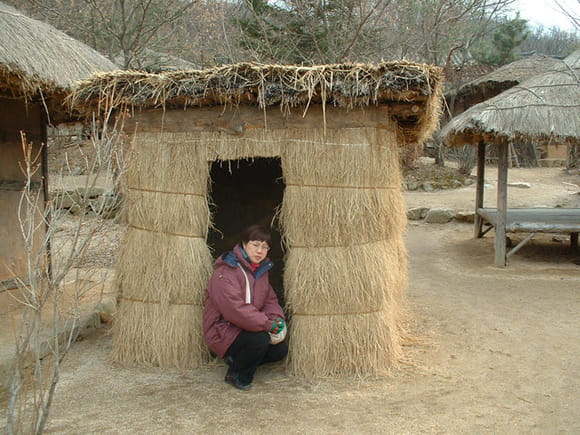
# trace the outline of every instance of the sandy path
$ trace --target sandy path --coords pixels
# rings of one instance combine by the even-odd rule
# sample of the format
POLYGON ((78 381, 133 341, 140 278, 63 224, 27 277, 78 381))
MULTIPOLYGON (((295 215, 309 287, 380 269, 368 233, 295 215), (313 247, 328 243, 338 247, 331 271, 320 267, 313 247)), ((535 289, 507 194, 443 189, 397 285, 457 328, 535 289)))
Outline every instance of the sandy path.
POLYGON ((410 226, 406 239, 410 257, 409 301, 413 316, 412 329, 424 342, 408 349, 415 364, 387 379, 373 380, 348 379, 313 382, 287 377, 281 365, 259 371, 252 392, 238 392, 222 381, 225 368, 220 364, 190 373, 166 372, 153 368, 125 369, 109 364, 106 355, 111 346, 111 338, 102 333, 76 345, 66 363, 48 432, 58 433, 371 433, 578 433, 580 429, 580 330, 580 268, 572 261, 580 259, 560 243, 561 261, 555 264, 546 256, 524 257, 503 271, 492 266, 492 238, 477 241, 470 239, 470 226, 458 224, 436 226, 420 224, 410 226))

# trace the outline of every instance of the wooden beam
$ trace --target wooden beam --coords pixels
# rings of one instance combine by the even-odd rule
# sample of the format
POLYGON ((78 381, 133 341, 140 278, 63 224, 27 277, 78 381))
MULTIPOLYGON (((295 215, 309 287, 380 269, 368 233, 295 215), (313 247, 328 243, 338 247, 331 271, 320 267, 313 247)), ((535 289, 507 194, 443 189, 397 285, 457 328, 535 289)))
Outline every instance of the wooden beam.
POLYGON ((495 228, 495 265, 499 267, 506 267, 506 232, 507 210, 507 183, 508 161, 508 146, 504 144, 505 145, 498 144, 497 148, 498 156, 498 174, 497 197, 497 222, 495 228))
POLYGON ((254 106, 241 106, 232 108, 216 107, 195 107, 184 110, 172 110, 150 109, 136 112, 133 116, 125 121, 125 127, 126 131, 134 132, 137 123, 139 132, 191 132, 219 131, 236 136, 243 136, 246 131, 250 129, 317 129, 322 128, 326 119, 326 129, 362 128, 367 127, 393 130, 396 126, 394 114, 420 116, 424 111, 419 105, 398 103, 395 107, 395 114, 391 106, 372 106, 347 110, 331 106, 327 106, 324 113, 322 107, 316 105, 309 107, 306 113, 304 107, 289 108, 287 112, 281 112, 279 108, 270 108, 263 110, 254 106))
POLYGON ((477 154, 477 167, 476 190, 474 224, 474 236, 480 239, 483 235, 482 229, 483 221, 476 211, 480 208, 483 208, 484 204, 484 191, 485 169, 485 161, 486 143, 482 140, 478 143, 477 154))

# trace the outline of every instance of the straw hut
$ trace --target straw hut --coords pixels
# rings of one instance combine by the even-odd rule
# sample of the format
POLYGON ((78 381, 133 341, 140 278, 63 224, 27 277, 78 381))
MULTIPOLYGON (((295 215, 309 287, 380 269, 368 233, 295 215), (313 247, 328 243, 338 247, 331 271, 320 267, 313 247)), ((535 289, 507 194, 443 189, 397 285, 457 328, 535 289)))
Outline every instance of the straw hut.
POLYGON ((555 68, 561 61, 553 57, 541 54, 535 54, 503 66, 468 83, 465 84, 455 91, 446 95, 447 104, 453 116, 463 112, 470 107, 491 98, 533 76, 547 72, 555 68))
MULTIPOLYGON (((62 107, 63 98, 76 81, 98 71, 115 69, 114 65, 95 51, 48 25, 25 16, 10 6, 0 2, 0 133, 0 223, 0 283, 15 275, 20 276, 25 269, 25 256, 19 224, 17 218, 18 205, 24 180, 19 164, 23 159, 20 132, 25 132, 27 142, 32 142, 37 153, 42 144, 46 144, 47 125, 65 112, 62 107)), ((33 188, 42 190, 46 201, 47 195, 47 170, 46 149, 42 147, 42 168, 34 175, 33 188)))
POLYGON ((165 53, 159 52, 149 49, 145 49, 143 53, 138 57, 132 59, 128 67, 124 68, 124 61, 123 56, 120 55, 115 57, 115 63, 124 69, 143 71, 153 73, 159 73, 171 71, 198 69, 196 65, 184 59, 165 53))
POLYGON ((403 297, 406 284, 406 252, 401 235, 406 223, 398 158, 398 148, 418 146, 436 127, 440 107, 441 71, 435 67, 405 62, 390 62, 377 65, 332 65, 309 67, 240 64, 199 71, 160 74, 128 73, 99 75, 81 84, 73 96, 74 106, 96 107, 104 97, 119 107, 131 108, 132 118, 124 123, 134 139, 134 156, 128 176, 128 234, 121 252, 117 275, 120 291, 120 304, 114 328, 114 359, 125 364, 151 364, 166 367, 196 367, 209 359, 201 328, 205 288, 212 271, 213 258, 238 241, 237 233, 250 223, 259 222, 269 225, 275 218, 285 252, 275 245, 271 252, 283 268, 283 298, 290 318, 290 371, 307 376, 356 373, 382 374, 400 359, 403 334, 403 297), (221 240, 220 233, 234 238, 221 240))
MULTIPOLYGON (((541 144, 559 143, 577 147, 580 141, 580 50, 554 65, 552 71, 535 76, 482 103, 476 105, 451 120, 442 130, 442 138, 450 146, 467 144, 476 145, 478 149, 478 160, 475 231, 476 237, 481 237, 482 217, 480 211, 483 207, 483 187, 486 144, 496 144, 498 151, 498 184, 497 215, 494 224, 496 233, 495 254, 495 265, 506 266, 506 254, 507 188, 508 146, 516 140, 534 141, 541 144)), ((577 244, 577 233, 573 225, 564 229, 570 229, 572 245, 577 244)), ((580 217, 575 215, 576 222, 580 222, 580 217)))

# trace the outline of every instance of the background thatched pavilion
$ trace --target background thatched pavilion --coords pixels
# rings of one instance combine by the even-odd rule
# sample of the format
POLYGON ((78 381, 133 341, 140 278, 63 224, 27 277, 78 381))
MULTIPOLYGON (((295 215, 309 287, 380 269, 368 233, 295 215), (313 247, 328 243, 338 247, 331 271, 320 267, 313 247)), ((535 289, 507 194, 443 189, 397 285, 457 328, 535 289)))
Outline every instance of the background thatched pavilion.
MULTIPOLYGON (((37 152, 42 144, 46 144, 47 125, 56 118, 61 118, 65 112, 62 105, 64 96, 69 92, 74 82, 95 72, 115 70, 115 66, 100 54, 45 23, 27 17, 5 3, 0 3, 0 223, 0 283, 15 275, 20 276, 25 269, 22 236, 17 218, 18 204, 24 180, 19 164, 23 159, 20 132, 24 132, 28 142, 32 142, 37 152)), ((42 148, 42 168, 34 176, 34 188, 42 190, 46 201, 47 195, 47 173, 46 147, 42 148)), ((43 237, 40 231, 37 237, 43 237)))
POLYGON ((196 367, 210 357, 202 337, 201 322, 206 284, 212 271, 213 258, 237 242, 239 231, 254 221, 270 225, 275 216, 286 253, 276 243, 271 254, 282 267, 271 276, 273 282, 281 282, 282 268, 284 293, 280 293, 291 319, 290 370, 307 376, 352 373, 383 373, 400 359, 403 330, 402 300, 406 284, 406 253, 401 236, 406 220, 401 190, 398 148, 418 146, 436 126, 440 103, 441 75, 439 68, 405 62, 390 62, 377 65, 334 65, 305 67, 241 64, 208 70, 157 74, 128 73, 99 75, 81 84, 73 98, 76 106, 94 106, 104 97, 119 107, 130 108, 131 120, 124 123, 133 138, 134 156, 128 176, 128 233, 120 258, 117 275, 121 296, 114 331, 114 359, 127 364, 152 364, 167 367, 196 367))
POLYGON ((445 96, 451 114, 455 116, 473 106, 486 100, 494 97, 504 91, 534 76, 551 71, 561 62, 556 58, 542 54, 535 54, 512 62, 465 84, 455 91, 451 92, 445 96))
MULTIPOLYGON (((442 137, 450 146, 467 144, 478 145, 478 162, 475 230, 477 238, 482 236, 482 219, 479 212, 483 207, 483 193, 485 154, 486 143, 497 144, 499 154, 498 170, 497 222, 495 226, 495 265, 504 267, 506 263, 507 186, 508 145, 517 140, 527 140, 545 144, 556 143, 566 145, 577 145, 580 140, 580 51, 576 51, 570 56, 554 65, 552 71, 535 76, 504 92, 469 109, 449 122, 442 130, 442 137)), ((574 225, 564 226, 561 230, 570 229, 572 244, 577 244, 578 233, 574 225)), ((570 218, 580 224, 580 219, 574 216, 570 218)), ((564 210, 555 216, 565 214, 564 210)))

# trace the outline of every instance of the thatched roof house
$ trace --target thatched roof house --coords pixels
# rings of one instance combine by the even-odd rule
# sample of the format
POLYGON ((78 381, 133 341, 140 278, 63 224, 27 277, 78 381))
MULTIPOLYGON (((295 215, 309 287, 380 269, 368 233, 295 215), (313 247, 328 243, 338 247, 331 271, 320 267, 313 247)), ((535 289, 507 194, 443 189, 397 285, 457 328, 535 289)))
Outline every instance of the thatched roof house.
POLYGON ((578 51, 565 59, 551 63, 550 71, 532 77, 496 96, 472 107, 448 123, 442 130, 442 135, 449 144, 460 145, 467 143, 476 144, 481 141, 500 144, 518 140, 527 140, 539 143, 577 143, 580 135, 580 55, 578 51))
POLYGON ((447 102, 453 116, 461 113, 470 107, 491 98, 533 76, 547 72, 555 68, 561 61, 553 57, 541 54, 535 54, 531 56, 523 58, 501 67, 462 86, 456 91, 446 95, 447 102))
POLYGON ((155 51, 147 48, 138 58, 133 58, 127 68, 124 68, 124 60, 122 55, 116 56, 114 60, 116 64, 120 66, 121 69, 126 69, 139 71, 143 71, 151 73, 159 73, 171 71, 198 69, 196 65, 184 59, 165 53, 155 51))
POLYGON ((496 265, 505 267, 506 261, 505 230, 507 206, 507 185, 508 145, 516 141, 523 140, 547 145, 553 143, 574 146, 580 143, 580 49, 565 59, 554 64, 550 71, 530 78, 494 97, 472 107, 451 120, 442 130, 442 138, 448 145, 458 145, 469 144, 478 146, 478 176, 476 199, 476 236, 481 236, 482 220, 478 217, 479 209, 483 208, 483 186, 486 143, 492 143, 498 146, 498 191, 497 210, 498 222, 495 226, 496 232, 496 265))
POLYGON ((115 65, 98 52, 49 25, 43 22, 29 18, 12 7, 0 2, 0 95, 9 98, 32 98, 41 94, 63 96, 70 91, 75 82, 97 71, 111 71, 117 69, 115 65))
POLYGON ((280 269, 270 275, 290 316, 290 370, 307 376, 352 373, 383 373, 401 358, 404 323, 402 308, 406 283, 406 256, 402 233, 407 219, 401 191, 399 150, 419 145, 436 126, 439 112, 442 76, 439 68, 405 62, 389 62, 376 65, 331 65, 307 67, 241 64, 200 71, 174 72, 160 75, 130 72, 97 75, 79 86, 72 98, 74 105, 95 108, 103 98, 132 115, 124 124, 133 139, 134 157, 128 176, 128 211, 129 231, 120 256, 117 278, 120 289, 120 304, 114 332, 114 358, 126 364, 139 363, 192 368, 209 359, 201 328, 205 288, 212 269, 212 253, 218 255, 238 241, 235 235, 250 223, 277 223, 285 253, 277 242, 270 252, 280 269))
MULTIPOLYGON (((20 131, 26 132, 27 141, 33 143, 37 150, 46 142, 46 127, 49 119, 54 120, 56 114, 64 113, 63 98, 70 90, 74 82, 94 72, 116 69, 113 64, 90 48, 48 25, 27 17, 5 3, 0 3, 0 130, 2 134, 0 138, 0 201, 3 205, 0 210, 0 283, 15 273, 20 274, 24 269, 24 255, 17 217, 18 203, 23 185, 23 177, 19 164, 22 160, 20 131)), ((46 161, 36 174, 34 180, 36 188, 42 188, 46 192, 46 161)))

